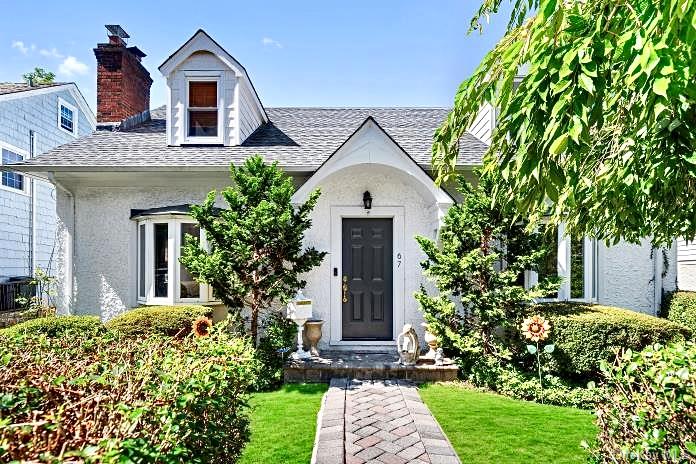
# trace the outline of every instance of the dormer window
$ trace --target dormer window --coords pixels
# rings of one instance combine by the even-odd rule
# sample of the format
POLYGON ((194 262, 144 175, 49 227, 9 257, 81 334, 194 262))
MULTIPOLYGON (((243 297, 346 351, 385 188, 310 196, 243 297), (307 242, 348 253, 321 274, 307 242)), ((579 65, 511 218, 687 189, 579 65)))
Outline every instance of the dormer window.
POLYGON ((171 146, 194 145, 210 145, 231 146, 240 145, 256 130, 269 120, 244 67, 205 32, 200 30, 168 58, 159 68, 165 78, 169 89, 166 124, 167 144, 171 146))
POLYGON ((188 107, 187 140, 190 142, 197 142, 208 143, 215 142, 219 137, 219 122, 218 93, 219 81, 215 78, 209 79, 192 79, 188 81, 188 107))

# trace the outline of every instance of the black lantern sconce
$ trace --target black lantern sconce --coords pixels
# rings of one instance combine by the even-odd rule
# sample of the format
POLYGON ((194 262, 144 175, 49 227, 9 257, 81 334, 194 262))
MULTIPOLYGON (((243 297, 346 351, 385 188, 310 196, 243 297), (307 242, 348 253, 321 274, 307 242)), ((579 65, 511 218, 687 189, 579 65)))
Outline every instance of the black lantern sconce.
POLYGON ((363 202, 364 208, 369 211, 372 207, 372 197, 369 191, 365 191, 363 195, 363 202))

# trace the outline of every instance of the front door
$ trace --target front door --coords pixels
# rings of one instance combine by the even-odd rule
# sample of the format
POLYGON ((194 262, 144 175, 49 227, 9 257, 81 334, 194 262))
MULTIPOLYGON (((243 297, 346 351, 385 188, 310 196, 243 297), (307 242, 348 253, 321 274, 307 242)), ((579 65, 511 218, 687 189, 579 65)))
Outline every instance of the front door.
POLYGON ((393 340, 393 269, 392 264, 393 242, 393 219, 345 218, 342 221, 342 268, 341 287, 342 309, 342 340, 393 340))

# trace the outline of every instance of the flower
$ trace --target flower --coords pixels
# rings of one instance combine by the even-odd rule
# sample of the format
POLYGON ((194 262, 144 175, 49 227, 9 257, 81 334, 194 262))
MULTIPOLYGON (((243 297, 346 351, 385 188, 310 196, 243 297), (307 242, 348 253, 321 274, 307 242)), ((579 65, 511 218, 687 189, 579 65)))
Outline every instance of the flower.
POLYGON ((208 336, 210 332, 212 325, 212 320, 204 316, 200 316, 195 320, 194 320, 192 328, 193 332, 197 337, 201 337, 208 336))
POLYGON ((548 338, 550 331, 550 324, 541 316, 535 315, 530 318, 524 319, 520 329, 525 337, 535 342, 546 340, 548 338))

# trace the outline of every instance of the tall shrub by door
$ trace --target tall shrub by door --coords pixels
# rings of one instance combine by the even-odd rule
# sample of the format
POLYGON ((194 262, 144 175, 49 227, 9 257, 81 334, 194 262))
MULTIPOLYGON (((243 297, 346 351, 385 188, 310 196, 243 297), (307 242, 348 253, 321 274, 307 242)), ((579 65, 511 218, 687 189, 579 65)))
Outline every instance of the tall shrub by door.
POLYGON ((280 170, 275 163, 267 165, 260 156, 252 156, 240 167, 230 166, 232 185, 221 191, 220 195, 227 204, 227 209, 216 208, 217 191, 211 191, 203 204, 191 206, 191 215, 205 232, 209 246, 208 250, 202 249, 195 237, 187 236, 180 261, 198 281, 212 285, 215 297, 220 300, 239 317, 245 307, 250 310, 250 332, 255 344, 258 338, 259 316, 276 301, 285 302, 307 284, 299 277, 320 264, 326 253, 302 245, 304 233, 311 225, 310 215, 320 194, 319 190, 312 191, 306 202, 296 206, 291 203, 295 188, 291 178, 280 170))

